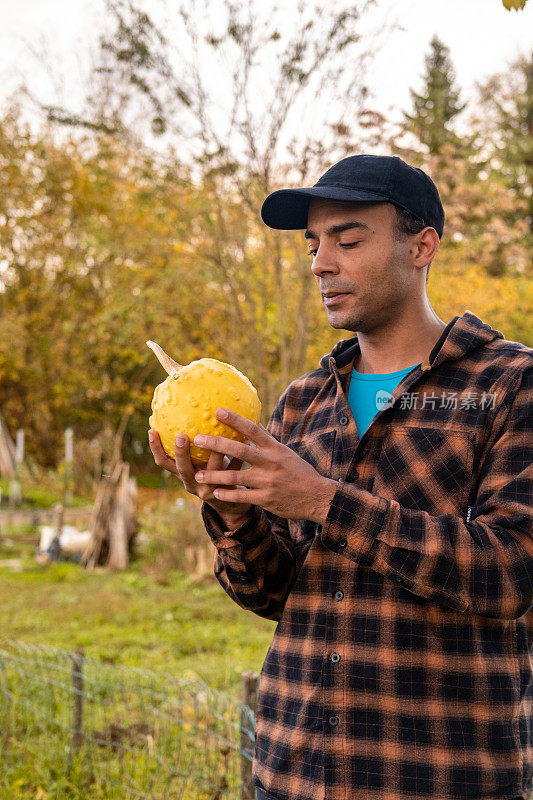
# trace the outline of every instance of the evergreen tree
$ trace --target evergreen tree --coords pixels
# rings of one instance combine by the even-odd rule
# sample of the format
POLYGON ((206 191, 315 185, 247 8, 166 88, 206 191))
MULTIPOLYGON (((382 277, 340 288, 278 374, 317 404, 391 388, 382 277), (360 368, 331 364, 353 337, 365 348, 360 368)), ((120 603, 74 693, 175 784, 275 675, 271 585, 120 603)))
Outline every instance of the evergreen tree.
POLYGON ((466 107, 459 102, 459 90, 455 86, 455 73, 448 49, 435 35, 430 44, 431 49, 425 60, 424 87, 420 94, 411 89, 410 91, 413 107, 412 114, 404 112, 404 130, 413 134, 431 156, 439 154, 444 144, 451 144, 457 147, 461 144, 461 140, 454 131, 452 125, 457 115, 466 107))
POLYGON ((405 115, 396 137, 391 140, 391 151, 408 162, 425 170, 436 181, 446 213, 444 236, 447 256, 478 263, 491 277, 509 275, 525 275, 528 271, 528 215, 528 205, 530 201, 531 147, 527 132, 531 126, 531 78, 527 81, 528 72, 525 65, 508 75, 493 77, 482 93, 483 104, 478 104, 467 120, 468 131, 460 136, 452 129, 455 118, 466 107, 459 102, 459 90, 454 86, 455 76, 447 48, 435 37, 431 43, 431 50, 426 59, 425 85, 421 94, 411 91, 414 112, 405 115))

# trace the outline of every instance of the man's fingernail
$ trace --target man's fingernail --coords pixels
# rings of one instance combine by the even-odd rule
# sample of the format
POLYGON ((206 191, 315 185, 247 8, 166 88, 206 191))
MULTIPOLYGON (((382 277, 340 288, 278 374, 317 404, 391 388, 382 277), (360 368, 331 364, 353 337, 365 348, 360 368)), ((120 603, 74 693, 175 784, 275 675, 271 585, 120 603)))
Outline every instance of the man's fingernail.
POLYGON ((187 441, 187 437, 186 436, 182 434, 178 434, 175 439, 176 445, 180 446, 184 446, 185 445, 187 441))
POLYGON ((221 419, 226 419, 228 418, 228 414, 227 410, 223 409, 218 409, 218 418, 221 419))

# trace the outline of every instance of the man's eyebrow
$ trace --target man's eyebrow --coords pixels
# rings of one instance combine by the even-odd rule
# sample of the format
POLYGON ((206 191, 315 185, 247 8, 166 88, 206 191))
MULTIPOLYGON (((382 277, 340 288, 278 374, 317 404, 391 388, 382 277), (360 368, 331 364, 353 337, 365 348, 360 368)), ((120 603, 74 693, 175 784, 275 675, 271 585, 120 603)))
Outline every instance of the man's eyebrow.
MULTIPOLYGON (((370 230, 368 225, 359 221, 355 221, 351 222, 348 222, 332 226, 326 230, 326 235, 333 235, 350 229, 357 228, 364 230, 370 230)), ((318 239, 319 237, 313 231, 308 229, 304 235, 306 239, 318 239)))

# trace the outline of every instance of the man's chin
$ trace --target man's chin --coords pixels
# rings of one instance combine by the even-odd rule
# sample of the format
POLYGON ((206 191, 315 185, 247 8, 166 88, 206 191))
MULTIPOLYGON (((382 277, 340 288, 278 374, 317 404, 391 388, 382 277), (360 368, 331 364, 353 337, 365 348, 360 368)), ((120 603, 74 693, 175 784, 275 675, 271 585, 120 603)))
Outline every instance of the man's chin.
POLYGON ((356 332, 358 329, 358 323, 354 320, 346 316, 336 315, 332 314, 331 317, 328 314, 328 321, 330 325, 333 329, 344 330, 351 332, 356 332))

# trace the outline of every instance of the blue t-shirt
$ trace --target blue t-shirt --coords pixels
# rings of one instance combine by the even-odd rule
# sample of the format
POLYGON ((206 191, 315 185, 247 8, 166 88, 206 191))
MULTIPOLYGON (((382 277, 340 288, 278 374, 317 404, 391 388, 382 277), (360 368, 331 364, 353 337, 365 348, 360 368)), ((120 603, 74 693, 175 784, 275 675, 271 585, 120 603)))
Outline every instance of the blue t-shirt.
POLYGON ((348 401, 354 417, 360 440, 376 414, 381 410, 396 387, 405 376, 419 364, 404 369, 390 373, 381 374, 359 373, 353 367, 348 394, 348 401))

